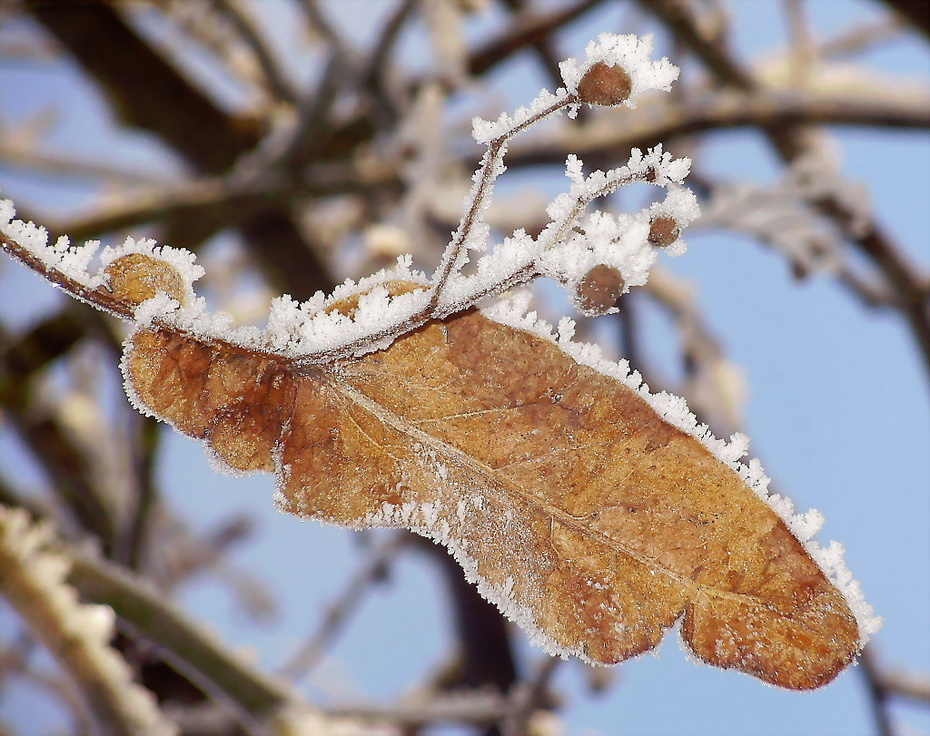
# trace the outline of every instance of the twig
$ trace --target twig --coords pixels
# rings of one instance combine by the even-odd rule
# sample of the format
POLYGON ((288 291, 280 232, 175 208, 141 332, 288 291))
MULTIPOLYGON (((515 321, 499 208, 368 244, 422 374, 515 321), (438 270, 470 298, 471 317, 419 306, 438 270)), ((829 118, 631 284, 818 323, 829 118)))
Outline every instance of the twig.
POLYGON ((900 35, 905 26, 901 19, 893 17, 886 17, 876 22, 872 22, 841 33, 835 37, 822 42, 817 48, 816 53, 818 57, 826 59, 836 59, 855 55, 867 50, 871 47, 895 38, 900 35))
POLYGON ((373 99, 377 101, 375 112, 389 120, 396 120, 400 115, 399 108, 403 101, 392 99, 390 84, 390 77, 393 67, 391 57, 403 30, 412 17, 417 5, 417 0, 401 0, 393 10, 378 37, 377 43, 365 65, 365 70, 360 76, 367 87, 373 99))
POLYGON ((572 126, 537 136, 531 141, 514 144, 508 155, 508 164, 511 168, 558 164, 564 161, 567 150, 586 158, 615 157, 619 151, 635 147, 645 148, 661 141, 666 143, 704 132, 746 127, 790 126, 812 124, 922 131, 930 129, 930 96, 905 95, 871 86, 854 95, 841 90, 829 91, 808 90, 790 95, 761 92, 745 97, 722 94, 708 94, 698 102, 690 102, 686 107, 662 108, 646 103, 629 115, 624 126, 601 124, 601 118, 593 115, 590 124, 580 128, 572 126))
POLYGON ((533 713, 544 703, 549 682, 555 670, 563 659, 551 656, 547 656, 537 664, 532 674, 527 679, 516 684, 508 698, 508 711, 503 723, 502 729, 504 736, 528 736, 528 727, 533 713))
POLYGON ((888 707, 888 692, 883 684, 873 646, 868 644, 860 655, 859 664, 865 681, 874 722, 879 736, 895 736, 888 707))
POLYGON ((435 696, 422 703, 408 703, 402 702, 396 705, 388 706, 373 704, 349 703, 326 708, 327 715, 357 720, 383 722, 410 727, 448 723, 480 725, 490 724, 501 719, 507 711, 508 701, 501 696, 490 692, 469 692, 465 693, 435 696))
POLYGON ((17 167, 31 174, 60 178, 91 179, 123 186, 127 185, 167 185, 168 177, 137 169, 130 169, 113 164, 40 149, 34 146, 26 146, 9 138, 0 144, 0 166, 17 167))
POLYGON ((805 12, 802 0, 783 0, 783 5, 787 20, 791 50, 790 62, 792 71, 793 85, 797 88, 804 88, 811 66, 816 60, 816 51, 811 32, 805 12))
POLYGON ((320 6, 319 0, 298 0, 300 6, 302 10, 307 17, 314 29, 330 46, 333 50, 343 54, 348 53, 348 46, 346 42, 340 35, 326 17, 320 6))
POLYGON ((926 705, 930 704, 930 677, 923 673, 919 674, 900 670, 887 670, 881 672, 880 679, 882 686, 889 694, 917 702, 926 705))
POLYGON ((714 390, 711 396, 702 396, 693 384, 688 397, 696 412, 710 424, 718 435, 728 436, 738 429, 740 418, 740 408, 734 400, 733 392, 726 392, 726 386, 721 386, 720 366, 727 363, 719 340, 705 322, 689 289, 670 273, 656 265, 652 271, 645 288, 649 295, 668 312, 677 325, 681 347, 680 351, 686 374, 695 385, 700 379, 701 373, 714 390))
POLYGON ((409 535, 400 533, 390 534, 387 540, 375 548, 359 567, 340 595, 326 607, 321 624, 316 631, 287 662, 279 668, 278 673, 281 677, 291 680, 299 680, 307 675, 316 665, 346 624, 349 618, 357 609, 370 585, 408 542, 409 535))
POLYGON ((206 219, 207 215, 224 218, 228 222, 236 222, 245 219, 249 214, 268 206, 269 201, 287 198, 284 188, 253 183, 246 187, 227 179, 208 178, 189 182, 137 191, 126 197, 104 205, 85 215, 81 215, 70 221, 53 224, 55 232, 67 232, 75 243, 104 234, 130 228, 155 221, 163 221, 190 216, 206 219))
POLYGON ((136 492, 132 517, 126 527, 125 539, 126 545, 125 564, 131 569, 138 570, 144 566, 151 527, 151 517, 158 495, 154 474, 161 433, 157 421, 150 417, 140 417, 134 413, 126 416, 136 441, 130 444, 131 460, 136 492))
POLYGON ((586 13, 606 1, 604 0, 580 0, 572 5, 544 14, 523 17, 515 24, 503 33, 472 53, 469 62, 469 71, 474 76, 480 76, 504 60, 528 46, 534 46, 548 38, 556 31, 563 28, 586 13))
POLYGON ((293 104, 297 101, 297 93, 291 82, 284 73, 274 55, 272 50, 265 41, 259 28, 257 28, 248 8, 242 5, 239 0, 212 0, 229 19, 243 40, 253 52, 266 80, 268 88, 274 97, 281 101, 293 104))

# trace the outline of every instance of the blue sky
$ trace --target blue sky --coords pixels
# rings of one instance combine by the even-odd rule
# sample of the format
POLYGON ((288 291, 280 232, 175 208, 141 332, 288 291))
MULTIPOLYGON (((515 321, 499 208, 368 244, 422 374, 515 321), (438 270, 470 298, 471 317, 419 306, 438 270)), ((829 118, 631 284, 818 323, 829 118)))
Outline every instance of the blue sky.
MULTIPOLYGON (((818 538, 844 542, 849 564, 886 627, 874 639, 884 663, 927 672, 930 664, 930 406, 926 373, 899 317, 864 309, 825 276, 797 283, 782 260, 748 239, 713 231, 689 237, 690 253, 665 264, 677 274, 692 280, 707 319, 744 372, 750 388, 745 427, 768 472, 801 508, 818 507, 828 520, 818 538)), ((364 555, 356 534, 277 514, 271 505, 271 477, 232 478, 214 474, 196 442, 169 434, 160 473, 170 501, 201 529, 244 510, 258 519, 258 536, 233 554, 234 561, 265 581, 280 603, 281 617, 266 626, 246 622, 220 584, 195 580, 183 590, 183 605, 234 645, 249 649, 268 668, 280 664, 319 623, 324 604, 336 596, 364 555)), ((873 733, 860 674, 852 668, 826 688, 811 694, 786 693, 742 675, 690 664, 670 634, 659 651, 615 668, 616 686, 596 697, 586 692, 586 669, 573 661, 559 668, 555 685, 566 693, 565 725, 570 734, 849 734, 873 733)), ((315 697, 361 697, 387 701, 408 689, 448 653, 451 626, 438 572, 424 558, 408 551, 393 568, 389 583, 375 588, 310 689, 315 697)), ((930 262, 930 143, 926 133, 878 134, 844 130, 836 132, 846 172, 866 185, 880 221, 915 259, 930 262)), ((51 138, 55 145, 93 156, 113 147, 169 173, 156 146, 140 134, 109 134, 98 97, 67 68, 52 64, 41 68, 0 67, 0 106, 4 119, 19 120, 56 102, 77 114, 63 119, 51 138)), ((758 182, 771 181, 776 171, 771 153, 757 135, 749 132, 716 136, 703 162, 715 175, 758 182)), ((737 1, 738 52, 746 59, 782 43, 783 23, 775 3, 764 0, 737 1)), ((80 206, 92 194, 0 165, 0 192, 49 209, 80 206)), ((22 326, 36 306, 55 300, 52 290, 17 266, 0 262, 0 316, 22 326)), ((930 76, 928 47, 915 38, 893 44, 868 56, 873 67, 895 75, 930 76)), ((853 0, 814 0, 808 4, 818 32, 838 31, 877 13, 875 4, 853 0)), ((532 98, 542 81, 524 59, 492 80, 511 107, 532 98)), ((618 24, 624 14, 608 9, 573 27, 563 51, 576 56, 597 32, 634 30, 618 24)), ((7 429, 0 426, 0 462, 19 478, 37 478, 7 429)), ((656 317, 646 348, 660 364, 670 352, 671 334, 656 317)), ((928 711, 900 705, 893 711, 901 723, 930 732, 928 711)), ((8 696, 0 711, 29 734, 24 708, 31 701, 8 696)), ((413 36, 403 51, 412 64, 423 63, 426 46, 413 36)), ((529 665, 542 655, 520 640, 520 657, 529 665)), ((357 20, 361 0, 349 0, 347 13, 357 20)), ((478 22, 472 33, 488 30, 478 22)), ((270 14, 280 3, 268 1, 270 14)))

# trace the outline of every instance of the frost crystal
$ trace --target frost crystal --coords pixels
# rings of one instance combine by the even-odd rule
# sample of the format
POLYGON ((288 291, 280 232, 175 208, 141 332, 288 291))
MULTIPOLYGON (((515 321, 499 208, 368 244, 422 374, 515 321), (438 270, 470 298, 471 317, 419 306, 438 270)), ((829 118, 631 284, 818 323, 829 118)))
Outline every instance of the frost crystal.
POLYGON ((571 93, 576 92, 579 83, 587 70, 597 62, 602 62, 610 66, 621 66, 630 77, 632 84, 630 99, 625 104, 635 108, 634 97, 648 90, 668 91, 679 74, 679 69, 666 58, 652 62, 650 58, 653 49, 652 36, 640 38, 634 35, 617 35, 604 33, 587 45, 584 63, 572 58, 562 62, 560 68, 565 87, 571 93))

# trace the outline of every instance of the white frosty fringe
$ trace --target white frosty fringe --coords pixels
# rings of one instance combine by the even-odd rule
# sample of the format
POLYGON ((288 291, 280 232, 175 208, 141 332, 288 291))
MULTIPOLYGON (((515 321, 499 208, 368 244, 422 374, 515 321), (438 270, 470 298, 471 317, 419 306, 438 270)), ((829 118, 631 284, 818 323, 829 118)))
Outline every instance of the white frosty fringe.
POLYGON ((569 93, 565 88, 559 88, 554 94, 544 89, 539 94, 532 102, 515 110, 513 114, 501 113, 495 121, 488 121, 478 117, 472 118, 472 137, 480 144, 486 144, 511 132, 542 112, 547 108, 566 99, 569 93))
POLYGON ((195 256, 187 250, 165 246, 157 246, 153 239, 136 240, 128 236, 121 246, 107 246, 102 250, 99 260, 100 268, 91 274, 88 269, 100 246, 99 240, 89 241, 82 246, 71 245, 68 236, 60 236, 54 244, 48 243, 48 231, 44 227, 14 219, 15 209, 11 200, 0 200, 0 231, 24 247, 48 268, 57 270, 76 282, 91 289, 106 285, 107 276, 102 270, 117 258, 136 253, 145 254, 164 261, 175 267, 192 293, 192 284, 204 274, 203 268, 195 263, 195 256))
MULTIPOLYGON (((427 276, 411 267, 412 260, 409 255, 400 256, 394 269, 386 269, 358 281, 347 280, 327 297, 321 292, 302 304, 287 295, 273 299, 267 327, 263 330, 253 326, 233 326, 231 316, 223 312, 208 313, 204 297, 193 298, 193 283, 205 272, 188 250, 156 245, 154 240, 129 238, 119 247, 104 247, 99 259, 99 268, 92 273, 88 269, 99 247, 97 240, 82 246, 71 246, 65 236, 50 246, 46 228, 13 219, 15 211, 11 200, 0 200, 0 231, 24 247, 49 269, 56 269, 75 282, 91 290, 106 285, 105 267, 120 257, 139 252, 165 261, 178 271, 191 297, 186 307, 162 292, 139 304, 133 315, 137 325, 146 326, 156 322, 185 331, 207 341, 221 340, 249 349, 268 351, 291 358, 338 348, 403 322, 428 303, 427 276), (366 291, 359 299, 358 307, 351 317, 324 310, 339 300, 366 291), (382 284, 398 280, 422 284, 425 289, 390 297, 382 284)), ((358 354, 386 347, 388 342, 367 344, 358 354)))
MULTIPOLYGON (((24 576, 28 581, 28 598, 43 607, 43 618, 52 617, 57 631, 36 631, 38 638, 43 641, 47 635, 60 636, 66 640, 69 650, 91 666, 93 680, 105 688, 107 696, 117 703, 125 723, 132 728, 132 733, 147 736, 175 736, 177 728, 162 716, 151 693, 134 682, 128 664, 108 645, 114 633, 115 616, 111 607, 79 603, 76 590, 65 582, 71 564, 66 556, 47 550, 55 535, 48 523, 33 524, 25 510, 0 505, 0 557, 19 570, 15 577, 24 576)), ((29 610, 20 610, 26 624, 30 624, 29 610)))
POLYGON ((777 494, 767 492, 770 479, 766 476, 758 459, 753 458, 746 463, 741 461, 748 451, 749 438, 741 433, 734 434, 729 442, 714 437, 707 424, 699 424, 697 418, 688 408, 684 399, 664 391, 653 394, 638 372, 630 372, 628 360, 614 362, 604 358, 599 345, 573 342, 574 322, 566 317, 561 320, 556 331, 533 311, 527 312, 530 294, 524 290, 508 300, 503 300, 481 312, 496 322, 530 333, 553 343, 578 363, 589 367, 625 385, 636 392, 667 422, 698 440, 718 459, 740 475, 748 487, 777 513, 794 536, 800 541, 831 583, 842 593, 856 619, 862 645, 881 627, 882 619, 874 615, 872 606, 865 601, 860 585, 844 563, 844 546, 832 540, 827 547, 822 547, 812 538, 823 524, 823 515, 813 508, 805 513, 796 513, 792 500, 777 494))
MULTIPOLYGON (((517 603, 513 596, 514 579, 508 576, 503 585, 493 585, 480 575, 478 561, 467 551, 467 545, 453 536, 447 522, 436 525, 438 510, 432 503, 411 503, 400 505, 384 504, 381 511, 366 518, 358 528, 384 527, 396 527, 399 523, 411 531, 446 547, 461 568, 467 581, 475 586, 482 597, 497 606, 503 616, 521 628, 526 634, 530 644, 543 650, 546 654, 564 659, 574 656, 589 664, 599 664, 579 648, 567 648, 556 643, 548 633, 541 629, 531 608, 517 603)), ((466 500, 480 510, 481 496, 476 495, 466 500)))
MULTIPOLYGON (((175 301, 162 293, 139 305, 134 316, 139 325, 147 325, 157 319, 160 323, 189 332, 205 340, 221 340, 247 349, 271 352, 277 355, 295 359, 314 353, 335 350, 401 324, 428 304, 429 298, 426 275, 409 268, 409 256, 401 257, 396 268, 381 271, 357 282, 348 280, 327 297, 320 292, 302 304, 287 295, 275 298, 272 303, 267 326, 263 329, 252 326, 233 326, 231 316, 223 312, 208 313, 204 298, 197 298, 190 306, 182 307, 175 301), (390 297, 384 283, 399 280, 421 284, 425 288, 390 297), (326 309, 341 299, 360 293, 357 308, 351 316, 326 309)), ((356 356, 387 347, 394 337, 379 341, 371 341, 352 353, 356 356)))

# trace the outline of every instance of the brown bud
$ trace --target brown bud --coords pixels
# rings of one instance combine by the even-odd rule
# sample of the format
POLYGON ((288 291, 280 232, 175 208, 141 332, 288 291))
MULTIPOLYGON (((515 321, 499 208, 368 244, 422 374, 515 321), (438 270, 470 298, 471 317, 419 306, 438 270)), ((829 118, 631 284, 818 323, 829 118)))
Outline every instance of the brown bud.
POLYGON ((622 293, 625 285, 621 274, 615 267, 604 264, 599 264, 588 271, 578 284, 576 288, 575 301, 578 307, 586 314, 593 316, 604 314, 613 306, 622 293))
POLYGON ((116 299, 131 305, 137 305, 161 292, 184 305, 188 302, 188 291, 181 275, 175 267, 160 259, 141 253, 132 253, 116 259, 105 268, 105 272, 109 277, 109 290, 116 299))
POLYGON ((678 238, 680 234, 680 229, 673 218, 665 216, 655 218, 651 222, 648 237, 648 242, 652 245, 658 247, 666 247, 674 243, 678 238))
POLYGON ((589 68, 579 83, 577 90, 578 99, 582 102, 594 105, 609 106, 617 106, 629 98, 631 92, 632 84, 630 76, 621 66, 609 66, 603 62, 597 62, 589 68))

